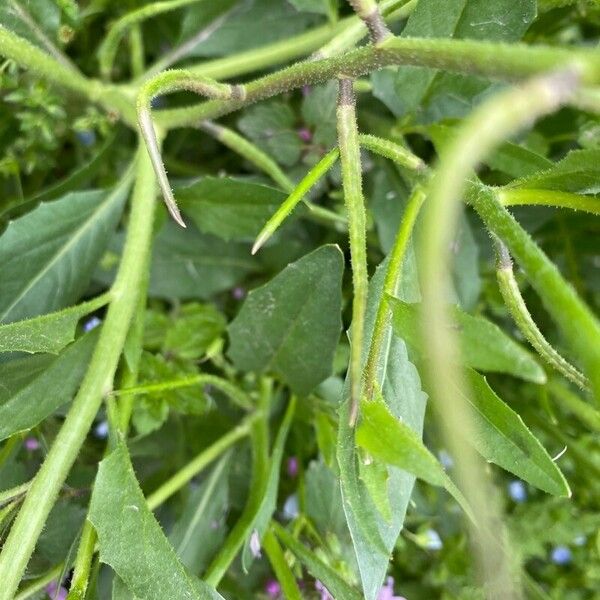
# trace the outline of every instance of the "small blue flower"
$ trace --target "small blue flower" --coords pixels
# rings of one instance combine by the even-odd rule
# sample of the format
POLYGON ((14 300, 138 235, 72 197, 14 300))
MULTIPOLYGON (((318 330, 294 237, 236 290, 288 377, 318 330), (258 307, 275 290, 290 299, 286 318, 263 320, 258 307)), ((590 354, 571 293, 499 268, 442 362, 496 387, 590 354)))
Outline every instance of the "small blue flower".
POLYGON ((292 494, 285 500, 283 508, 283 519, 291 521, 299 516, 299 505, 298 498, 296 494, 292 494))
POLYGON ((96 142, 96 135, 94 131, 90 130, 81 130, 76 132, 76 135, 81 144, 87 147, 93 146, 96 142))
POLYGON ((94 429, 94 435, 99 439, 107 439, 109 431, 109 426, 107 420, 99 422, 94 429))
POLYGON ((509 495, 513 501, 517 503, 521 503, 526 502, 527 498, 527 491, 525 485, 522 481, 518 480, 514 480, 509 483, 508 487, 508 491, 509 495))
POLYGON ((426 533, 427 539, 425 543, 425 548, 429 550, 437 551, 442 549, 443 543, 438 532, 433 529, 429 529, 426 533))
POLYGON ((98 318, 98 317, 94 316, 84 323, 83 328, 84 332, 88 332, 92 330, 101 324, 102 321, 98 318))
POLYGON ((438 456, 441 463, 445 470, 451 469, 454 465, 454 461, 452 457, 446 450, 443 449, 438 452, 438 456))
POLYGON ((561 566, 566 565, 570 563, 572 559, 572 554, 569 548, 563 545, 559 545, 554 548, 551 553, 551 559, 553 563, 561 566))

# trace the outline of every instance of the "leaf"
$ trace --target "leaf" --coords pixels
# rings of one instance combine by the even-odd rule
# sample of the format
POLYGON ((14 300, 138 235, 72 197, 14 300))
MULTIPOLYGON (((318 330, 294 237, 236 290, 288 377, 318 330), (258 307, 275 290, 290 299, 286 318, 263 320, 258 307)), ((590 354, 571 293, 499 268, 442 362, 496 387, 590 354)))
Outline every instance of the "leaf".
MULTIPOLYGON (((536 0, 496 0, 492 2, 488 0, 419 0, 402 33, 402 37, 444 38, 448 37, 503 41, 507 42, 519 40, 536 16, 536 0)), ((463 116, 470 108, 473 101, 484 93, 490 84, 484 79, 439 72, 435 70, 418 67, 402 67, 394 70, 388 69, 373 74, 374 92, 390 109, 397 116, 421 110, 423 119, 429 121, 452 116, 463 116)))
POLYGON ((183 299, 193 298, 208 299, 214 294, 231 288, 246 276, 258 269, 260 263, 250 255, 248 245, 228 243, 212 236, 199 233, 194 227, 182 228, 171 222, 167 222, 156 238, 153 246, 149 290, 151 296, 170 299, 174 298, 183 299))
POLYGON ((47 355, 43 354, 25 358, 13 360, 0 364, 0 440, 5 439, 15 433, 31 429, 59 408, 71 400, 78 388, 87 368, 97 337, 97 330, 85 335, 67 348, 58 356, 47 355))
POLYGON ((333 597, 342 600, 359 600, 362 596, 341 578, 336 570, 326 564, 315 554, 300 542, 293 537, 289 532, 276 522, 273 522, 273 529, 282 542, 305 566, 312 576, 322 582, 333 597))
POLYGON ((570 152, 565 158, 546 169, 513 182, 510 187, 545 189, 585 194, 595 194, 600 193, 599 177, 600 173, 600 148, 576 150, 570 152))
POLYGON ((0 8, 0 24, 18 35, 27 39, 34 44, 45 49, 41 40, 34 32, 29 22, 37 28, 52 41, 56 40, 58 30, 61 23, 61 13, 57 3, 49 0, 22 1, 24 0, 4 0, 0 8))
POLYGON ((41 204, 37 209, 10 223, 0 240, 0 322, 11 322, 32 317, 59 309, 77 301, 87 286, 96 265, 106 247, 119 219, 129 187, 130 180, 127 176, 112 192, 98 191, 75 192, 53 202, 41 204))
POLYGON ((329 12, 328 4, 331 0, 288 0, 297 10, 307 12, 312 12, 327 15, 329 12))
POLYGON ((263 103, 246 110, 243 117, 239 119, 238 126, 243 133, 255 142, 257 146, 281 164, 287 166, 294 165, 300 157, 302 149, 302 143, 295 129, 295 114, 289 105, 277 100, 263 103))
MULTIPOLYGON (((546 373, 530 352, 514 341, 495 324, 483 317, 470 315, 453 306, 452 313, 461 346, 461 356, 465 366, 484 371, 506 373, 534 383, 542 384, 546 382, 546 373)), ((412 347, 421 354, 424 350, 421 338, 419 320, 420 305, 404 303, 395 298, 389 298, 393 313, 393 324, 395 333, 401 337, 412 347)))
POLYGON ((201 180, 176 190, 177 198, 181 209, 190 216, 200 231, 218 236, 223 239, 242 239, 253 240, 260 231, 263 225, 272 215, 286 198, 286 194, 272 187, 229 178, 206 177, 201 180))
POLYGON ((472 408, 473 422, 475 434, 470 441, 480 454, 487 460, 494 463, 540 489, 557 496, 570 497, 571 493, 564 476, 537 439, 526 426, 521 417, 500 399, 489 386, 485 378, 471 369, 466 369, 467 382, 472 393, 466 399, 472 408))
MULTIPOLYGON (((285 443, 294 416, 297 400, 293 396, 289 402, 286 412, 277 434, 270 457, 267 479, 262 500, 252 521, 248 526, 248 533, 256 531, 261 541, 267 529, 276 507, 279 484, 279 476, 285 443)), ((246 572, 249 568, 253 560, 250 546, 250 535, 248 535, 242 553, 242 566, 246 572)))
POLYGON ((302 107, 302 115, 306 124, 311 128, 312 134, 311 143, 321 145, 325 150, 337 145, 336 111, 338 88, 337 82, 332 81, 324 85, 312 87, 309 92, 304 96, 302 107))
POLYGON ((221 595, 189 573, 177 557, 174 550, 163 533, 160 526, 148 508, 143 494, 136 479, 125 445, 120 443, 110 455, 101 462, 92 495, 88 517, 96 530, 101 561, 111 566, 133 594, 140 598, 160 598, 164 600, 197 599, 222 599, 221 595))
POLYGON ((443 487, 458 501, 469 515, 470 510, 463 496, 445 472, 442 466, 424 445, 419 436, 414 430, 399 419, 394 417, 380 396, 372 401, 363 401, 361 405, 361 420, 356 433, 356 442, 367 451, 371 457, 384 463, 393 465, 433 485, 443 487))
POLYGON ((325 538, 328 534, 333 533, 339 537, 348 536, 348 532, 343 509, 338 478, 330 468, 322 462, 312 461, 306 471, 305 476, 306 514, 316 526, 319 532, 325 538))
POLYGON ((546 170, 554 165, 552 161, 537 153, 525 147, 509 142, 505 142, 489 157, 484 161, 492 168, 501 171, 513 177, 523 177, 528 176, 541 170, 546 170))
POLYGON ((196 573, 202 573, 225 537, 225 517, 228 506, 228 476, 231 460, 229 453, 219 461, 206 478, 190 495, 186 502, 185 509, 170 533, 169 539, 181 561, 186 567, 196 573))
POLYGON ((239 7, 214 34, 200 44, 196 46, 192 55, 197 56, 216 56, 227 55, 249 49, 280 40, 286 39, 304 30, 309 26, 317 22, 315 16, 299 12, 286 2, 279 0, 248 0, 239 7))
POLYGON ((82 317, 103 306, 109 301, 109 295, 105 294, 87 302, 60 311, 21 321, 0 326, 0 352, 18 351, 32 353, 46 353, 57 354, 65 347, 74 340, 77 324, 82 317))
MULTIPOLYGON (((388 568, 389 559, 403 525, 404 519, 415 481, 414 476, 395 467, 389 467, 388 491, 393 520, 387 522, 379 512, 367 489, 359 477, 354 430, 348 424, 348 400, 345 400, 340 410, 337 453, 344 509, 357 560, 365 599, 375 600, 388 568)), ((377 367, 376 382, 382 391, 386 404, 393 415, 404 422, 418 435, 422 433, 426 400, 416 368, 409 360, 406 347, 402 340, 392 335, 391 326, 386 331, 380 363, 377 367)), ((378 267, 369 287, 365 336, 370 343, 377 307, 380 302, 387 263, 387 259, 378 267)), ((414 294, 418 293, 416 270, 403 270, 402 278, 397 293, 405 298, 414 299, 414 294)), ((365 361, 368 348, 365 344, 362 355, 365 361)), ((345 398, 349 395, 346 382, 345 398)))
POLYGON ((238 369, 257 372, 267 371, 277 373, 298 395, 305 396, 317 385, 332 373, 333 360, 341 328, 341 283, 344 264, 342 254, 338 246, 326 245, 292 263, 266 284, 250 292, 239 313, 228 329, 231 343, 229 355, 238 369))

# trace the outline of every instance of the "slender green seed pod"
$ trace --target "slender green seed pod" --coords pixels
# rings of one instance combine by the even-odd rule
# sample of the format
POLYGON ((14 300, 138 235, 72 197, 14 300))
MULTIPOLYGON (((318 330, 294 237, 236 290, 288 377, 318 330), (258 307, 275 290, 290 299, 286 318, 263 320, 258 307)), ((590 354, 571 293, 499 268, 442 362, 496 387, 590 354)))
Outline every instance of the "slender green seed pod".
POLYGON ((544 360, 551 366, 583 390, 589 390, 588 379, 558 353, 545 338, 537 326, 528 310, 520 291, 514 274, 512 261, 508 249, 499 239, 495 238, 496 245, 497 265, 496 273, 500 291, 506 306, 519 329, 525 338, 544 360))
POLYGON ((256 253, 273 234, 277 230, 281 224, 316 183, 324 176, 337 160, 339 155, 339 150, 335 148, 325 155, 308 173, 298 184, 292 192, 270 219, 267 222, 258 235, 252 249, 252 254, 256 253))
POLYGON ((194 75, 188 71, 182 70, 171 70, 160 74, 147 81, 140 90, 137 99, 137 106, 138 122, 141 134, 146 144, 148 151, 167 209, 175 221, 182 227, 186 227, 179 210, 169 183, 166 170, 163 163, 159 148, 158 140, 151 116, 151 102, 155 96, 183 90, 188 90, 209 98, 225 100, 242 99, 246 96, 244 86, 222 84, 206 77, 194 75))
POLYGON ((600 215, 600 200, 593 196, 582 195, 573 193, 553 190, 537 189, 525 189, 506 187, 497 190, 496 194, 499 201, 503 206, 528 205, 541 205, 585 211, 593 214, 600 215))
POLYGON ((415 155, 407 149, 396 143, 386 139, 377 136, 365 134, 359 134, 359 143, 366 149, 391 160, 401 166, 412 170, 421 171, 426 170, 426 165, 422 159, 415 155))
POLYGON ((352 427, 357 419, 362 386, 362 352, 364 335, 368 282, 366 243, 366 217, 362 185, 361 163, 354 94, 352 81, 348 79, 340 79, 337 114, 338 141, 341 161, 343 189, 349 224, 349 236, 354 296, 352 310, 352 331, 350 369, 351 408, 349 418, 352 427))

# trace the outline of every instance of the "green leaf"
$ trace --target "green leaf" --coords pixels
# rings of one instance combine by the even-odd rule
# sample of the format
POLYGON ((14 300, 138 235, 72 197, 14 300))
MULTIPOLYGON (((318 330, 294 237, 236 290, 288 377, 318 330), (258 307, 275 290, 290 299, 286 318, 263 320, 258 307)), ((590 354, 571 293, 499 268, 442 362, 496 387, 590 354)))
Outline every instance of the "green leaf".
POLYGON ((109 301, 109 295, 105 294, 85 303, 56 312, 25 320, 0 326, 0 352, 18 351, 32 353, 45 353, 58 354, 61 350, 75 339, 75 333, 78 322, 82 317, 103 306, 109 301))
POLYGON ((0 364, 0 440, 19 432, 29 430, 72 399, 86 371, 97 337, 97 331, 93 331, 78 340, 57 356, 43 354, 25 358, 13 360, 0 364))
POLYGON ((131 180, 127 176, 112 192, 98 191, 77 192, 67 195, 62 199, 40 205, 37 209, 10 223, 0 240, 0 322, 11 322, 32 317, 59 309, 75 302, 85 290, 95 267, 106 247, 119 219, 131 180))
POLYGON ((320 558, 300 542, 278 523, 274 522, 272 526, 277 536, 282 542, 305 566, 312 576, 322 582, 330 593, 335 598, 346 600, 359 600, 362 596, 340 577, 336 570, 323 562, 320 558))
POLYGON ((519 415, 501 400, 489 386, 485 378, 474 371, 467 369, 466 374, 469 388, 472 392, 466 400, 472 408, 473 421, 475 433, 470 441, 481 455, 487 460, 494 463, 536 487, 553 495, 568 497, 572 494, 564 476, 540 443, 527 427, 519 415))
POLYGON ((225 536, 225 517, 228 506, 228 475, 232 457, 228 453, 216 465, 200 486, 196 487, 187 500, 184 510, 170 534, 169 539, 181 561, 184 565, 195 573, 202 573, 222 543, 225 536))
POLYGON ((229 354, 238 369, 259 372, 265 371, 277 373, 298 395, 304 396, 332 373, 333 360, 341 328, 341 283, 344 264, 342 253, 337 246, 327 244, 288 266, 265 285, 250 292, 239 313, 228 329, 231 343, 229 354))
POLYGON ((337 82, 333 81, 324 85, 312 87, 309 92, 303 99, 302 110, 302 115, 307 126, 309 126, 312 132, 312 138, 311 143, 319 145, 324 149, 328 149, 337 144, 336 112, 338 87, 337 82))
POLYGON ((302 143, 295 128, 296 116, 289 105, 278 101, 271 101, 260 104, 245 111, 244 115, 238 122, 239 129, 254 142, 258 147, 280 163, 286 166, 294 165, 300 157, 302 149, 302 143))
MULTIPOLYGON (((349 405, 346 399, 340 411, 337 452, 344 509, 357 560, 365 598, 369 600, 375 600, 388 568, 390 555, 401 531, 415 480, 413 475, 394 466, 389 467, 388 487, 392 518, 389 522, 380 514, 364 483, 360 480, 357 462, 361 459, 356 450, 355 432, 349 425, 349 405)), ((388 326, 377 371, 376 383, 382 391, 386 404, 393 415, 400 419, 418 435, 422 433, 426 400, 416 368, 409 360, 406 347, 402 340, 392 335, 391 326, 388 326)), ((366 319, 366 339, 370 342, 376 314, 381 297, 387 261, 378 267, 370 283, 366 319)), ((403 274, 397 293, 405 298, 414 300, 418 291, 416 271, 403 268, 403 274)), ((366 358, 368 347, 366 343, 363 352, 363 362, 366 358)), ((349 394, 346 381, 345 397, 349 394)))
POLYGON ((331 0, 288 0, 297 10, 306 12, 310 12, 327 15, 329 13, 329 9, 328 5, 331 0))
MULTIPOLYGON (((276 507, 277 497, 279 486, 279 477, 284 447, 295 411, 297 400, 293 396, 289 402, 288 406, 274 443, 269 462, 269 467, 262 501, 252 521, 247 528, 249 533, 256 531, 261 541, 267 529, 276 507)), ((242 566, 247 572, 253 560, 250 545, 250 536, 248 536, 245 543, 242 554, 242 566)))
POLYGON ((253 240, 260 231, 263 225, 286 198, 286 194, 274 188, 231 178, 222 178, 206 177, 185 187, 176 189, 177 199, 182 210, 190 216, 200 231, 215 235, 226 240, 233 239, 242 239, 253 240))
MULTIPOLYGON (((484 371, 506 373, 534 383, 542 384, 546 382, 546 373, 530 352, 514 341, 495 324, 483 317, 470 315, 462 311, 457 307, 453 307, 452 312, 461 347, 461 355, 465 366, 484 371)), ((420 331, 419 319, 420 305, 405 303, 395 298, 389 298, 393 313, 393 324, 395 333, 402 338, 412 347, 420 353, 424 352, 420 331)))
POLYGON ((166 600, 178 600, 182 598, 207 600, 222 599, 221 595, 189 573, 177 557, 155 518, 148 508, 143 494, 136 479, 125 445, 121 443, 100 465, 93 492, 88 517, 96 530, 101 561, 111 566, 133 594, 140 598, 160 598, 166 600))
POLYGON ((595 194, 600 193, 599 177, 600 173, 600 148, 571 151, 565 158, 546 169, 513 182, 510 187, 545 189, 585 194, 595 194))
POLYGON ((387 464, 393 465, 433 485, 444 487, 465 509, 468 514, 469 509, 462 495, 447 475, 442 466, 424 445, 419 436, 413 429, 392 414, 380 396, 370 401, 363 401, 361 405, 361 420, 356 431, 356 442, 368 452, 371 457, 387 464))
MULTIPOLYGON (((451 37, 503 41, 507 42, 519 40, 536 16, 536 0, 493 0, 419 0, 402 33, 402 37, 444 38, 451 37)), ((470 108, 472 103, 486 93, 489 83, 483 79, 439 72, 435 70, 417 67, 402 67, 377 72, 373 75, 374 93, 398 116, 420 110, 422 119, 429 121, 452 116, 463 116, 470 108)))
POLYGON ((50 0, 25 1, 21 0, 4 0, 0 8, 0 24, 36 45, 45 49, 40 37, 34 32, 32 25, 52 41, 56 41, 57 34, 61 21, 61 13, 57 3, 50 0))
POLYGON ((212 236, 199 233, 195 227, 182 228, 171 222, 167 222, 157 236, 153 246, 149 290, 151 296, 170 299, 174 298, 183 299, 193 298, 208 299, 214 294, 231 288, 245 277, 259 268, 259 261, 250 255, 249 246, 245 244, 228 243, 212 236))

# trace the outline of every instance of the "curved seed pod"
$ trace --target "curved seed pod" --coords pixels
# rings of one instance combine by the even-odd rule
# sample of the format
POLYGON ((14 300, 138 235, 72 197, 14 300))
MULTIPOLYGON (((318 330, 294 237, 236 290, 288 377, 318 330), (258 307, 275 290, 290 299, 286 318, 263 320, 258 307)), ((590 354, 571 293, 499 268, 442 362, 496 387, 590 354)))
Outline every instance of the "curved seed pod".
POLYGON ((589 383, 587 378, 557 352, 545 338, 537 326, 528 310, 520 291, 514 275, 512 261, 508 249, 497 237, 496 244, 497 266, 496 273, 500 291, 506 305, 513 319, 523 335, 531 345, 547 363, 583 390, 589 390, 589 383))

